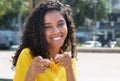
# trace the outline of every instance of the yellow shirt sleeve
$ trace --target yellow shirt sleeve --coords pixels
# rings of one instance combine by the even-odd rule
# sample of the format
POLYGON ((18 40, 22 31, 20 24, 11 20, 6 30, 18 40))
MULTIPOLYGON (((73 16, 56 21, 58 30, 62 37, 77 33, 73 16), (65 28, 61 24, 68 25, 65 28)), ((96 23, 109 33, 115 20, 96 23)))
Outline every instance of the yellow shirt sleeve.
POLYGON ((26 49, 23 49, 19 56, 16 66, 15 76, 14 77, 13 81, 24 81, 26 74, 30 65, 32 61, 32 59, 30 51, 28 48, 24 48, 26 49))

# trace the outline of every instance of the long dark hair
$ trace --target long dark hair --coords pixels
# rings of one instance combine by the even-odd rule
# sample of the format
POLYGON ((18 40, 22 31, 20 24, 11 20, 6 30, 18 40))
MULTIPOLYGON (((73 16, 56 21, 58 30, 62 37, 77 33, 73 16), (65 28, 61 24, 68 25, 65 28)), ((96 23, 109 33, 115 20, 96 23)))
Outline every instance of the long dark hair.
POLYGON ((67 51, 69 47, 69 50, 71 50, 71 58, 76 57, 76 40, 74 32, 75 32, 75 27, 72 16, 72 12, 70 6, 66 5, 64 5, 61 3, 57 1, 47 1, 47 2, 39 4, 35 9, 31 15, 29 16, 25 25, 25 29, 23 35, 21 39, 21 42, 18 50, 16 52, 14 57, 13 55, 13 66, 16 66, 16 63, 21 51, 25 48, 29 48, 31 51, 32 56, 35 57, 40 55, 41 56, 44 58, 48 58, 49 55, 46 54, 48 54, 47 43, 45 36, 44 19, 45 14, 49 11, 51 11, 56 10, 60 12, 65 19, 67 25, 68 31, 68 33, 63 45, 61 48, 63 51, 67 51))

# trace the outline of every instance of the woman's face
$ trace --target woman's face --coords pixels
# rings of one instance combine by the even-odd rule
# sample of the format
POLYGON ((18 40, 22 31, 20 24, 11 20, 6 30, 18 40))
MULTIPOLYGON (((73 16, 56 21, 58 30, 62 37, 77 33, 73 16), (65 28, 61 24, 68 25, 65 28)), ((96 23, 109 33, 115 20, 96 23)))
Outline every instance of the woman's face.
POLYGON ((44 18, 45 33, 46 39, 48 44, 48 48, 59 48, 63 45, 67 35, 68 31, 66 23, 64 18, 60 13, 59 11, 50 11, 48 12, 47 12, 44 18))

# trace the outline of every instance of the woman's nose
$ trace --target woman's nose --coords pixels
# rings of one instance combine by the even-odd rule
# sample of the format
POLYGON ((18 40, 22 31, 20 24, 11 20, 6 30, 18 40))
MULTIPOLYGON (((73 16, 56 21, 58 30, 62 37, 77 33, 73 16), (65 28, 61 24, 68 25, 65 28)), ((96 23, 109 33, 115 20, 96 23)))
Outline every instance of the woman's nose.
POLYGON ((57 33, 56 34, 60 32, 59 27, 58 29, 57 27, 53 29, 53 33, 57 33))

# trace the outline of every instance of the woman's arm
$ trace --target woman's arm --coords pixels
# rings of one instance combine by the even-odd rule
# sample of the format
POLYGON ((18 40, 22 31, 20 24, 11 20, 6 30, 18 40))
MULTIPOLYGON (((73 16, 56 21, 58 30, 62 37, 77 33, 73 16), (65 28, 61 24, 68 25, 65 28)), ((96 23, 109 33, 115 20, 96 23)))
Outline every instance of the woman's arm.
POLYGON ((25 78, 25 81, 35 81, 36 78, 39 73, 44 73, 47 67, 48 66, 52 63, 47 59, 44 59, 40 56, 36 57, 35 57, 32 62, 32 63, 29 68, 25 78))
POLYGON ((74 72, 72 68, 72 67, 68 69, 66 69, 66 71, 67 81, 76 81, 74 72))
POLYGON ((76 81, 74 71, 72 67, 72 60, 68 53, 66 51, 64 54, 60 54, 56 55, 55 60, 56 62, 60 62, 60 64, 64 67, 66 71, 66 75, 67 81, 76 81))

